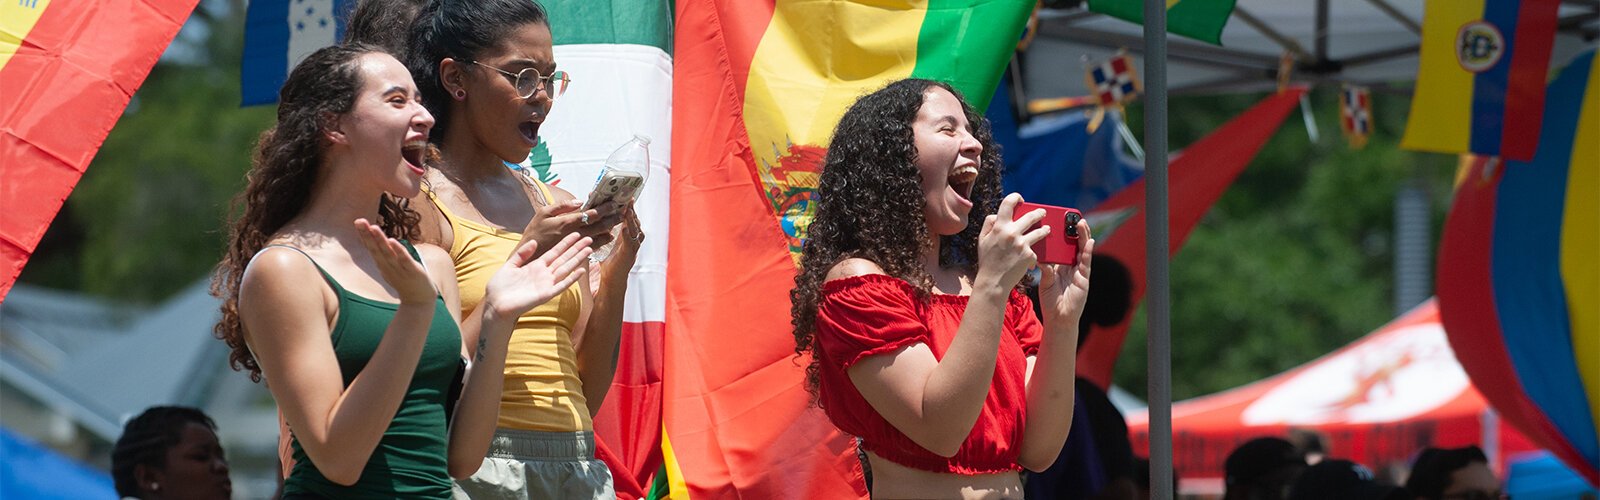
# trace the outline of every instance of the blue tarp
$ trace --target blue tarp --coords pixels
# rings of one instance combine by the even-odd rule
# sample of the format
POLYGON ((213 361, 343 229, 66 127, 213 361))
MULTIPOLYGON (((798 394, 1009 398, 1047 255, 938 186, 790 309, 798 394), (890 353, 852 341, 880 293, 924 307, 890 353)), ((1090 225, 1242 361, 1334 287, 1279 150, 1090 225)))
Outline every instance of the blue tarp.
POLYGON ((36 499, 118 499, 111 477, 107 473, 82 465, 8 429, 0 428, 0 499, 11 500, 36 499))
POLYGON ((1002 81, 986 114, 995 140, 1001 147, 1004 164, 1003 192, 1019 192, 1026 201, 1077 208, 1086 212, 1142 175, 1142 164, 1123 153, 1123 141, 1116 131, 1117 121, 1110 114, 1093 134, 1086 132, 1089 120, 1084 111, 1076 110, 1038 117, 1020 127, 1013 113, 1007 75, 1002 81))

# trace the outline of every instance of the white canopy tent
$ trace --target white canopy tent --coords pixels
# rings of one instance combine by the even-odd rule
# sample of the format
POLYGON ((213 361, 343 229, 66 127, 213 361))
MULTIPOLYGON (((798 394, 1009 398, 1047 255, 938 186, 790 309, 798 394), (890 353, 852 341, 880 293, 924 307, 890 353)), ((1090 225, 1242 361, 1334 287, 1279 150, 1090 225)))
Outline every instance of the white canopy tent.
MULTIPOLYGON (((1375 90, 1408 94, 1417 70, 1423 0, 1240 0, 1221 37, 1221 47, 1177 36, 1168 37, 1168 95, 1200 93, 1265 91, 1275 88, 1280 55, 1287 51, 1295 55, 1294 81, 1317 83, 1348 83, 1366 85, 1375 90)), ((1083 7, 1041 10, 1038 32, 1025 56, 1025 89, 1030 99, 1087 95, 1080 58, 1102 59, 1125 47, 1140 65, 1144 54, 1141 25, 1087 11, 1083 7)), ((1600 0, 1564 0, 1559 12, 1558 33, 1551 65, 1558 68, 1600 38, 1600 0)))

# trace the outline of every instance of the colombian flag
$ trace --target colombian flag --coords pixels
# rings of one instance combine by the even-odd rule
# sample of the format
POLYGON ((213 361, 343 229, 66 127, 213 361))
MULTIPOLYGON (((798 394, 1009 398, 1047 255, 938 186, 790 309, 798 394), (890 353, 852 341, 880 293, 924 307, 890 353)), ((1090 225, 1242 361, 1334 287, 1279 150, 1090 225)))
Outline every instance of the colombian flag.
POLYGON ((1521 161, 1530 160, 1538 143, 1545 89, 1560 0, 1431 0, 1426 4, 1419 69, 1409 121, 1402 142, 1403 148, 1448 153, 1469 153, 1521 161))
POLYGON ((980 110, 986 107, 1035 2, 1029 0, 831 1, 681 0, 677 5, 672 122, 671 237, 668 248, 663 417, 669 452, 669 473, 694 498, 852 498, 866 495, 853 441, 837 431, 819 409, 811 408, 803 384, 806 359, 795 358, 789 301, 801 239, 813 211, 812 198, 830 134, 839 117, 856 98, 898 78, 917 77, 949 81, 980 110))
POLYGON ((135 92, 196 5, 197 0, 104 0, 93 2, 37 0, 0 0, 0 215, 0 298, 4 297, 43 234, 135 92))
POLYGON ((1534 158, 1526 162, 1474 161, 1462 179, 1441 237, 1437 282, 1442 320, 1458 358, 1474 383, 1500 414, 1543 448, 1547 448, 1593 484, 1600 484, 1600 337, 1600 231, 1600 111, 1600 69, 1591 50, 1574 61, 1550 84, 1542 132, 1534 158))

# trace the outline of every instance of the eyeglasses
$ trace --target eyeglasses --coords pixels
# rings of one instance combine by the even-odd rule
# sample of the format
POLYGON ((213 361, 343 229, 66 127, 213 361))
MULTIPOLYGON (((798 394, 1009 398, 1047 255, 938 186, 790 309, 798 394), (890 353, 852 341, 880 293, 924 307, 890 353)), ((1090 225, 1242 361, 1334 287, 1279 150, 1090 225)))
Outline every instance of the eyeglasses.
POLYGON ((469 61, 470 63, 497 71, 507 78, 513 83, 521 98, 526 99, 530 98, 542 87, 552 101, 564 94, 571 80, 567 72, 558 70, 547 76, 543 75, 535 68, 527 68, 515 74, 477 61, 469 61))

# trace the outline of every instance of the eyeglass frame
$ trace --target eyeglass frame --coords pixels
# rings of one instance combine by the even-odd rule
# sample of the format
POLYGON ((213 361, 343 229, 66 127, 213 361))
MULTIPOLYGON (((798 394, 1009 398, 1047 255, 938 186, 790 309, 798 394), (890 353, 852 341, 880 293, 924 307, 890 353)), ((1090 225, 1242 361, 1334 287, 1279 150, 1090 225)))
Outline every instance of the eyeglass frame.
POLYGON ((555 70, 549 75, 543 75, 537 68, 528 67, 516 73, 512 73, 503 69, 474 60, 468 60, 467 63, 476 65, 496 71, 511 80, 513 87, 518 87, 517 82, 522 78, 521 74, 531 71, 536 75, 534 88, 527 95, 519 95, 523 99, 529 99, 541 89, 545 90, 546 94, 553 100, 560 94, 552 93, 551 90, 556 74, 562 75, 563 87, 570 85, 571 79, 567 71, 561 70, 555 70))

